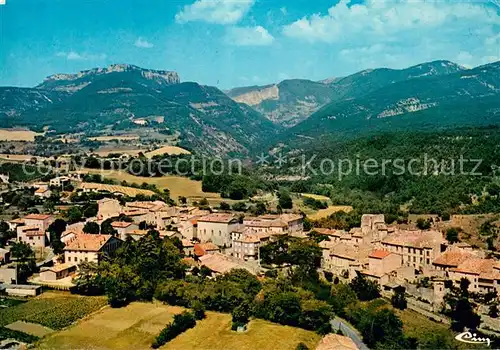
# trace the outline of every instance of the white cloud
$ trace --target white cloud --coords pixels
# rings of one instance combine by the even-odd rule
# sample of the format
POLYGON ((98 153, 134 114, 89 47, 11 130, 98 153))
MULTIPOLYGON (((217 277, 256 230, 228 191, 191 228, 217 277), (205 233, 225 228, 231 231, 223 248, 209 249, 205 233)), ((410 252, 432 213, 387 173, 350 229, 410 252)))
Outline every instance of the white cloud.
POLYGON ((257 26, 253 27, 235 27, 229 28, 226 34, 226 42, 239 46, 265 46, 270 45, 274 42, 274 38, 266 29, 261 26, 257 26))
POLYGON ((497 9, 482 2, 435 0, 418 1, 412 0, 367 0, 360 4, 353 4, 348 0, 342 0, 328 9, 327 13, 309 15, 288 24, 282 28, 284 35, 297 41, 327 44, 333 52, 337 53, 339 59, 353 70, 381 67, 401 68, 427 61, 442 59, 452 60, 464 65, 473 66, 489 61, 500 55, 499 43, 500 19, 497 9))
POLYGON ((103 60, 107 58, 107 54, 93 54, 83 53, 81 54, 77 52, 73 51, 68 51, 70 52, 60 52, 56 53, 56 56, 65 58, 68 60, 80 60, 84 61, 91 60, 95 61, 96 60, 103 60))
POLYGON ((256 0, 196 0, 193 4, 187 5, 180 12, 175 15, 175 20, 179 23, 183 23, 193 21, 202 21, 210 23, 223 24, 233 24, 238 23, 253 5, 256 0))
POLYGON ((362 4, 350 4, 350 0, 343 0, 329 8, 327 15, 315 14, 298 20, 288 25, 284 26, 283 31, 286 36, 306 40, 312 42, 325 42, 329 43, 349 41, 352 37, 359 36, 382 39, 389 41, 408 31, 422 31, 432 30, 450 24, 455 26, 461 22, 480 23, 484 26, 498 24, 498 17, 496 10, 481 3, 459 2, 449 2, 437 0, 423 1, 400 0, 394 1, 369 0, 362 4))
POLYGON ((135 42, 134 44, 136 47, 150 49, 148 48, 152 48, 155 46, 150 42, 149 42, 141 37, 139 37, 135 42))

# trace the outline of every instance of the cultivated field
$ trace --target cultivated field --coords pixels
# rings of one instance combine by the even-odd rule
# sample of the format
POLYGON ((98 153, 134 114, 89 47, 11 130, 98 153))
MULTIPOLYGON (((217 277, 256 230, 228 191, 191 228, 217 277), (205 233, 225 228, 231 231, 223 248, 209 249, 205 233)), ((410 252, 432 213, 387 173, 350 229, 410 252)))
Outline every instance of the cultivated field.
POLYGON ((48 292, 46 296, 32 299, 27 302, 10 307, 0 309, 0 326, 8 326, 12 325, 12 329, 21 330, 26 332, 35 331, 35 326, 28 324, 19 323, 19 321, 23 321, 43 326, 52 329, 61 329, 72 324, 74 322, 99 309, 107 303, 105 297, 83 297, 72 295, 68 293, 53 293, 48 292))
MULTIPOLYGON (((109 307, 101 310, 90 317, 63 331, 49 335, 37 344, 37 349, 70 349, 81 348, 108 349, 149 349, 153 340, 166 325, 171 321, 174 314, 179 313, 184 309, 177 307, 167 306, 159 303, 132 303, 126 307, 115 309, 109 307)), ((294 349, 298 343, 303 342, 313 349, 320 339, 319 335, 305 330, 274 324, 260 320, 252 320, 249 324, 249 330, 244 333, 237 333, 231 330, 231 315, 207 312, 207 319, 197 322, 196 326, 182 334, 164 346, 163 349, 174 349, 193 350, 204 349, 209 350, 228 349, 248 350, 252 349, 267 350, 294 349)))
POLYGON ((329 201, 330 199, 329 197, 321 195, 306 193, 302 193, 301 196, 303 197, 307 197, 322 201, 329 201))
POLYGON ((140 177, 132 175, 122 171, 121 171, 90 169, 84 169, 87 172, 95 174, 100 174, 105 177, 120 181, 126 181, 130 183, 136 183, 140 184, 144 182, 151 184, 154 184, 160 189, 168 188, 170 190, 171 198, 175 200, 180 196, 183 196, 187 198, 206 198, 210 200, 220 198, 220 195, 216 193, 207 193, 202 191, 201 186, 201 182, 192 180, 186 177, 176 176, 152 177, 140 177))
POLYGON ((0 129, 0 141, 28 141, 33 142, 36 135, 44 135, 42 134, 27 130, 13 129, 0 129))
POLYGON ((126 307, 120 308, 105 308, 75 325, 60 332, 51 334, 39 342, 35 348, 40 349, 80 349, 84 347, 88 349, 149 349, 153 340, 159 333, 172 319, 174 314, 180 313, 183 309, 179 307, 166 306, 159 303, 132 303, 126 307))
POLYGON ((349 212, 353 210, 352 206, 340 206, 336 205, 338 206, 329 206, 329 207, 325 209, 321 209, 316 212, 312 214, 307 215, 309 219, 316 220, 326 217, 336 212, 342 211, 347 212, 349 212))
POLYGON ((95 154, 101 157, 106 157, 110 154, 126 154, 130 156, 137 156, 140 152, 144 152, 144 150, 138 149, 129 149, 109 148, 104 147, 102 148, 97 149, 99 150, 92 152, 95 154))
POLYGON ((166 154, 170 155, 191 154, 189 151, 177 146, 165 146, 160 148, 159 148, 150 152, 145 153, 145 156, 149 158, 153 157, 153 156, 166 154))
POLYGON ((53 332, 53 330, 47 327, 34 323, 27 322, 21 321, 17 321, 15 322, 10 324, 5 327, 7 328, 16 331, 24 332, 24 333, 35 336, 39 337, 43 337, 53 332))
MULTIPOLYGON (((0 154, 0 159, 8 160, 18 162, 30 161, 34 156, 33 155, 13 154, 0 154)), ((36 157, 37 159, 40 157, 36 157)))
POLYGON ((82 182, 79 186, 80 189, 87 190, 106 191, 106 192, 123 194, 130 197, 134 197, 140 194, 147 196, 152 196, 156 193, 150 190, 140 189, 132 187, 116 185, 93 183, 82 182))
POLYGON ((91 137, 88 139, 92 141, 107 142, 112 140, 129 141, 134 140, 138 140, 140 137, 137 135, 118 135, 114 136, 103 136, 91 137))
POLYGON ((231 330, 231 316, 228 314, 224 314, 212 312, 207 312, 207 318, 197 323, 196 327, 187 331, 168 343, 161 348, 171 350, 178 349, 193 350, 197 349, 210 350, 225 350, 229 349, 248 350, 258 349, 261 350, 284 350, 295 349, 300 342, 302 342, 307 345, 309 349, 314 349, 321 338, 320 336, 313 332, 297 328, 272 323, 262 320, 250 320, 247 331, 243 333, 238 333, 231 330))

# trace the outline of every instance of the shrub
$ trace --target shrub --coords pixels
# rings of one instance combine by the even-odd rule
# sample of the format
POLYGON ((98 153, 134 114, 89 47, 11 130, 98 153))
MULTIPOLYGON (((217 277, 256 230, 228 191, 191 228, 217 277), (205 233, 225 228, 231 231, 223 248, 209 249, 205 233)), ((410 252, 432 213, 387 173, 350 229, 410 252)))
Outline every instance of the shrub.
POLYGON ((14 339, 18 341, 28 343, 32 343, 40 339, 36 336, 30 335, 26 333, 19 331, 9 329, 4 327, 0 327, 0 341, 7 339, 14 339))
POLYGON ((201 320, 205 318, 206 316, 205 312, 205 308, 203 304, 199 301, 197 300, 193 302, 192 307, 194 316, 196 320, 201 320))
POLYGON ((180 334, 191 328, 193 328, 196 324, 196 320, 193 314, 188 312, 183 312, 183 313, 175 315, 173 322, 167 325, 160 333, 156 338, 152 344, 152 347, 156 349, 173 339, 180 334))

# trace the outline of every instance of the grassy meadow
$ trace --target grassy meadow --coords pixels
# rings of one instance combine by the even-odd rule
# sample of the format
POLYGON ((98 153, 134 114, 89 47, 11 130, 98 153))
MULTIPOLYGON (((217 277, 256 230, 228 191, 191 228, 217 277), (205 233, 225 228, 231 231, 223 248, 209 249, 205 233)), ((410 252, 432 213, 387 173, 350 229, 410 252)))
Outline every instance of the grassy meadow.
POLYGON ((29 130, 13 129, 0 129, 0 141, 28 141, 33 142, 35 138, 35 136, 42 135, 42 134, 34 132, 29 130))
MULTIPOLYGON (((81 348, 84 343, 86 348, 111 349, 149 349, 154 338, 172 319, 175 314, 182 312, 183 308, 164 305, 159 303, 141 303, 135 302, 125 307, 116 309, 108 307, 101 310, 91 316, 68 328, 59 332, 51 334, 38 342, 36 349, 70 349, 81 348)), ((230 349, 249 350, 253 349, 266 350, 294 349, 300 342, 307 344, 309 348, 314 349, 321 337, 315 333, 301 329, 275 324, 261 320, 252 320, 249 324, 248 331, 244 333, 231 332, 231 315, 207 311, 207 317, 203 320, 198 322, 194 328, 190 329, 162 347, 162 349, 181 349, 188 350, 192 349, 221 350, 230 349)))
POLYGON ((217 193, 207 193, 202 191, 201 182, 192 180, 186 177, 179 176, 145 177, 135 176, 125 172, 121 171, 90 169, 85 169, 86 172, 96 174, 100 174, 106 178, 113 179, 117 181, 126 181, 130 183, 134 182, 140 184, 144 182, 155 185, 160 189, 168 188, 170 190, 171 198, 175 200, 180 196, 183 196, 187 198, 196 199, 206 198, 209 200, 220 201, 220 195, 217 193))

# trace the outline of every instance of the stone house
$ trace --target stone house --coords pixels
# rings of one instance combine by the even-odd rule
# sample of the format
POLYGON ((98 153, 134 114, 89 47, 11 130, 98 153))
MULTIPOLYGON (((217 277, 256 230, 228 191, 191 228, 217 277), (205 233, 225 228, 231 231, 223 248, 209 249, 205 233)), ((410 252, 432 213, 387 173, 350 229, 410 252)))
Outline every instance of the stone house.
POLYGON ((77 268, 76 264, 72 263, 64 263, 62 264, 58 264, 48 268, 43 269, 40 273, 40 280, 45 281, 55 281, 70 276, 75 273, 77 268))
POLYGON ((98 201, 98 212, 97 217, 99 221, 103 221, 110 218, 118 217, 122 211, 122 208, 119 201, 115 199, 107 198, 105 198, 98 201))
POLYGON ((198 229, 198 239, 202 242, 211 242, 219 246, 230 247, 231 245, 231 232, 237 228, 239 224, 237 218, 230 214, 221 214, 216 213, 204 216, 197 219, 198 229))
POLYGON ((200 257, 209 254, 214 254, 220 252, 220 248, 216 245, 210 242, 205 242, 207 243, 195 243, 193 249, 194 255, 200 257))
POLYGON ((393 234, 389 235, 382 240, 381 244, 384 249, 402 256, 402 263, 406 266, 411 266, 418 270, 430 269, 433 267, 432 263, 437 257, 441 255, 441 246, 446 242, 442 236, 441 232, 432 230, 425 231, 419 230, 398 230, 393 234))
POLYGON ((137 224, 132 222, 119 221, 111 222, 111 226, 116 230, 117 234, 117 235, 121 240, 125 240, 130 233, 139 228, 137 224))
POLYGON ((52 195, 52 191, 51 190, 47 188, 41 188, 43 187, 36 189, 34 193, 34 196, 41 198, 48 198, 52 195))
POLYGON ((78 264, 84 262, 92 262, 99 263, 103 255, 109 254, 117 249, 122 242, 121 240, 110 235, 94 234, 78 234, 76 237, 66 243, 64 250, 65 262, 78 264))

